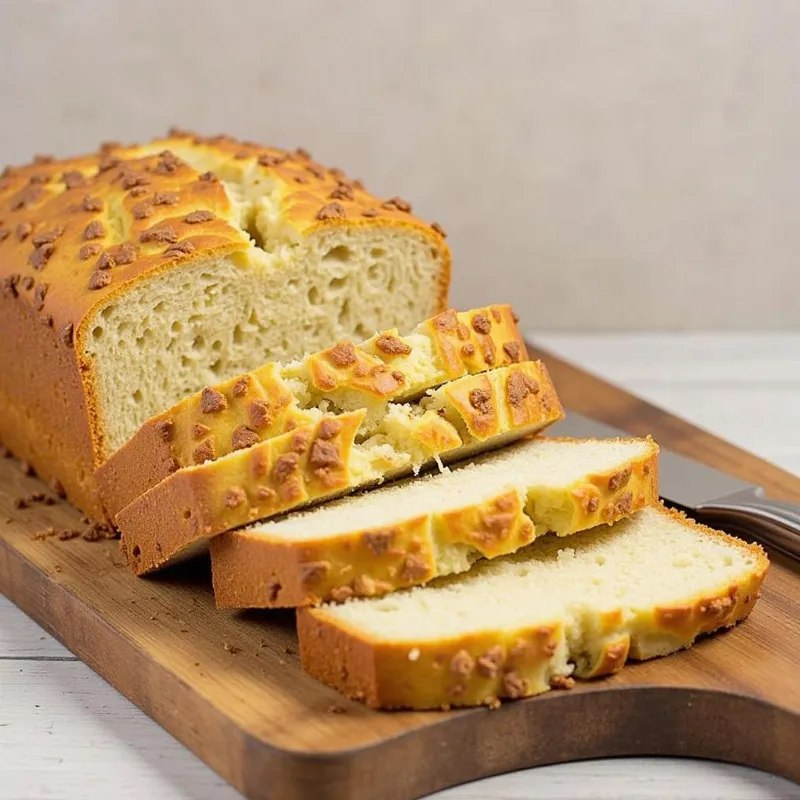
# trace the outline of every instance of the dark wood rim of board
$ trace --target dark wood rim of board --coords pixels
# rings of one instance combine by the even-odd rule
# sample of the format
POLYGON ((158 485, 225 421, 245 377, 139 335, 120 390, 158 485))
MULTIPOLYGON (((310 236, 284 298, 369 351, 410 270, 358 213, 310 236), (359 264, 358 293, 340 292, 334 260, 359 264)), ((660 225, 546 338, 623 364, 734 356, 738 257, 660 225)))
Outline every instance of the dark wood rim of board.
MULTIPOLYGON (((800 740, 800 715, 743 692, 686 687, 607 686, 591 691, 558 692, 507 704, 494 711, 475 709, 452 712, 428 727, 401 734, 376 745, 322 755, 292 754, 275 766, 253 758, 239 785, 246 797, 266 798, 265 788, 271 785, 296 786, 297 792, 285 796, 294 800, 341 800, 345 798, 379 797, 383 800, 409 800, 480 779, 532 767, 603 758, 647 756, 699 758, 752 767, 800 783, 800 765, 792 750, 800 740), (485 714, 479 737, 464 735, 464 725, 458 717, 485 714)), ((253 740, 247 744, 264 759, 264 744, 253 740)))

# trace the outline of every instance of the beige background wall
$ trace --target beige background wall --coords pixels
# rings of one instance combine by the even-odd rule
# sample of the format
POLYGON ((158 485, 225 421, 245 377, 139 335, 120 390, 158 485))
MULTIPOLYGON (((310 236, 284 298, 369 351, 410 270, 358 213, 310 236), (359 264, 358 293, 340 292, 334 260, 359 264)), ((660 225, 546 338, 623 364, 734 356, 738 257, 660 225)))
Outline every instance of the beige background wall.
POLYGON ((17 163, 35 152, 70 153, 90 149, 102 139, 142 140, 172 124, 290 146, 302 143, 318 158, 364 178, 376 192, 409 197, 419 211, 447 227, 458 265, 451 299, 460 306, 495 300, 516 302, 528 326, 558 328, 800 327, 800 4, 797 0, 481 0, 50 0, 0 0, 0 160, 17 163))

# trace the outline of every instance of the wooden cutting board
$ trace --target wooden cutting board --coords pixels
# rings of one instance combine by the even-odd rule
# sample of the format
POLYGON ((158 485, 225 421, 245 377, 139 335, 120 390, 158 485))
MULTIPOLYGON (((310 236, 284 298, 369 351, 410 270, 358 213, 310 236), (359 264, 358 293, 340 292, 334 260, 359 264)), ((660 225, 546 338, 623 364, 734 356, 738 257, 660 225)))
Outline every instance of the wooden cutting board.
MULTIPOLYGON (((153 579, 136 579, 124 566, 115 541, 36 539, 33 535, 46 527, 81 528, 79 514, 64 503, 15 509, 14 498, 43 488, 36 479, 23 475, 16 460, 0 460, 0 590, 125 695, 249 798, 324 800, 328 798, 402 800, 493 774, 531 766, 591 758, 628 755, 694 756, 746 764, 800 781, 800 565, 775 556, 759 603, 749 620, 731 632, 701 642, 692 650, 666 659, 626 667, 620 675, 500 707, 449 712, 376 712, 349 701, 300 672, 292 612, 232 614, 214 608, 206 560, 172 570, 153 579)), ((800 500, 798 479, 544 353, 565 406, 637 434, 652 434, 661 444, 765 486, 772 496, 800 500)))

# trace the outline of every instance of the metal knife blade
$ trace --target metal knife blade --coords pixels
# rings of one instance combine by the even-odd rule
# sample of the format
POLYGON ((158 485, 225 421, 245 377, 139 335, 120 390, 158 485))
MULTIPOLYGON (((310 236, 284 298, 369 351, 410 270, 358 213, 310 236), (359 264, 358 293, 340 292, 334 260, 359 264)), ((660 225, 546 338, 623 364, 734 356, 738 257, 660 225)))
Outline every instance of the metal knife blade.
MULTIPOLYGON (((670 451, 662 447, 659 456, 659 492, 665 502, 689 512, 700 521, 714 524, 740 534, 748 534, 800 560, 800 506, 766 498, 762 486, 743 481, 724 472, 670 451)), ((568 412, 565 419, 548 429, 547 436, 590 437, 602 437, 632 436, 627 432, 604 424, 574 412, 568 412)))

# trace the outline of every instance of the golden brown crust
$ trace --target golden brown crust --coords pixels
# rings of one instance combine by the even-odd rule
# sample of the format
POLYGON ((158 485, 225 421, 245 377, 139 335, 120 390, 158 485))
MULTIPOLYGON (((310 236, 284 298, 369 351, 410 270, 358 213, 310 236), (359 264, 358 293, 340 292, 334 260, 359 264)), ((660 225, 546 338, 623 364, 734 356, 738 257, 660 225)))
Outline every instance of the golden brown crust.
MULTIPOLYGON (((289 542, 263 531, 247 529, 229 532, 212 540, 211 545, 215 599, 220 607, 244 608, 299 607, 363 596, 376 596, 429 581, 440 574, 432 554, 455 544, 465 545, 484 558, 494 558, 517 550, 549 530, 563 537, 605 523, 613 523, 643 507, 658 502, 658 446, 649 438, 647 451, 619 468, 631 474, 626 485, 613 485, 618 469, 599 475, 589 475, 574 484, 549 491, 523 485, 498 492, 495 496, 440 513, 403 516, 402 504, 398 504, 397 521, 391 525, 356 529, 345 535, 339 533, 289 542), (297 571, 305 562, 326 563, 329 569, 304 585, 297 578, 297 571), (280 583, 284 590, 277 594, 268 590, 266 575, 280 583), (587 491, 596 502, 586 504, 587 491), (630 503, 621 499, 636 496, 630 503)), ((551 438, 547 441, 575 441, 551 438)))
POLYGON ((674 609, 646 608, 627 621, 621 610, 597 617, 599 638, 588 652, 567 653, 567 640, 557 621, 536 630, 496 630, 435 641, 405 642, 372 641, 327 612, 325 607, 299 609, 297 617, 301 662, 310 675, 351 697, 375 707, 424 709, 487 704, 494 705, 497 699, 514 699, 543 692, 550 688, 570 688, 568 660, 575 660, 578 677, 591 678, 619 671, 627 660, 640 660, 666 655, 691 646, 698 636, 732 626, 745 619, 753 609, 769 563, 760 546, 749 544, 701 525, 672 510, 660 507, 661 513, 677 518, 704 534, 748 551, 756 557, 756 567, 740 581, 709 597, 690 597, 674 609), (477 670, 479 659, 498 668, 477 670), (526 648, 533 648, 525 660, 515 660, 526 648))
POLYGON ((0 175, 0 337, 6 342, 19 341, 23 346, 0 349, 0 390, 15 412, 0 415, 0 438, 45 475, 52 474, 64 485, 71 500, 93 517, 105 517, 92 474, 107 454, 91 359, 84 357, 89 322, 100 308, 125 294, 132 287, 182 263, 237 252, 245 260, 252 245, 215 174, 198 171, 188 163, 206 163, 230 180, 242 179, 246 170, 260 172, 278 187, 277 202, 286 224, 294 227, 300 236, 340 226, 405 228, 426 237, 442 257, 438 307, 445 308, 450 268, 450 253, 439 230, 413 216, 403 203, 380 201, 338 170, 325 169, 298 151, 293 153, 241 143, 226 137, 206 139, 177 131, 173 136, 140 146, 106 148, 97 153, 70 159, 39 161, 22 167, 8 168, 0 175), (55 385, 60 396, 50 398, 55 385))
MULTIPOLYGON (((112 518, 131 501, 179 468, 217 458, 286 432, 292 427, 312 422, 311 415, 303 411, 284 378, 296 375, 298 368, 271 362, 251 372, 201 390, 147 421, 132 438, 107 459, 95 473, 103 503, 112 518)), ((433 320, 426 320, 416 330, 430 337, 437 359, 431 362, 426 377, 420 377, 418 368, 406 364, 414 348, 393 329, 358 345, 346 340, 304 359, 311 388, 325 400, 341 389, 362 394, 365 402, 374 399, 384 401, 407 400, 448 380, 492 368, 479 354, 463 358, 459 352, 442 357, 442 343, 449 334, 440 332, 433 320)), ((524 342, 518 329, 510 306, 498 305, 459 314, 465 318, 482 314, 495 322, 487 338, 494 341, 498 349, 513 343, 514 360, 506 354, 493 360, 494 366, 506 366, 527 358, 524 342)), ((437 452, 443 449, 443 442, 430 444, 437 452)), ((549 379, 544 381, 554 399, 555 394, 549 379)), ((535 380, 544 368, 540 364, 535 371, 535 380)))
POLYGON ((145 574, 177 558, 194 543, 228 529, 305 504, 321 497, 334 496, 349 487, 351 480, 349 462, 354 440, 363 416, 362 410, 339 416, 333 433, 325 426, 326 421, 300 427, 289 433, 265 441, 247 450, 207 464, 180 470, 126 506, 117 517, 129 562, 137 574, 145 574))
POLYGON ((269 364, 253 372, 204 389, 189 397, 176 406, 150 419, 96 471, 98 486, 106 508, 113 517, 134 499, 179 469, 204 463, 285 433, 296 427, 311 424, 313 417, 301 409, 281 378, 276 364, 269 364))
MULTIPOLYGON (((360 449, 359 456, 371 458, 368 472, 359 472, 363 467, 358 458, 350 459, 365 412, 361 411, 326 417, 316 425, 305 426, 210 462, 178 470, 133 500, 117 514, 116 521, 130 548, 138 545, 142 555, 134 562, 134 568, 141 574, 164 565, 193 538, 211 537, 249 522, 275 515, 280 511, 298 507, 312 500, 326 498, 408 473, 414 468, 432 463, 437 456, 447 462, 463 455, 462 446, 485 447, 482 443, 461 435, 450 421, 431 409, 418 416, 402 419, 403 433, 397 450, 408 458, 402 463, 391 460, 378 448, 373 458, 360 449), (269 484, 263 486, 247 471, 255 458, 266 458, 271 470, 273 454, 299 440, 305 438, 305 449, 298 450, 293 469, 299 481, 296 496, 274 505, 270 502, 257 502, 254 496, 258 488, 275 489, 269 484), (241 488, 247 500, 230 507, 219 502, 219 497, 233 486, 241 488), (161 550, 156 552, 142 543, 160 541, 161 550), (335 465, 336 481, 330 481, 331 465, 335 465), (181 520, 181 508, 189 515, 181 520), (180 505, 177 498, 189 498, 180 505)), ((562 418, 561 409, 551 407, 532 422, 499 428, 496 437, 518 438, 541 430, 562 418)), ((504 374, 520 370, 543 369, 539 362, 524 362, 495 370, 502 383, 504 374)), ((469 383, 480 376, 466 376, 455 381, 469 383)), ((276 468, 288 470, 289 464, 285 458, 276 468)))
POLYGON ((312 676, 350 697, 376 708, 446 709, 452 706, 496 705, 499 699, 519 698, 541 693, 569 676, 571 668, 565 661, 566 642, 564 629, 559 622, 513 631, 487 631, 434 642, 403 643, 375 642, 362 638, 360 632, 325 616, 324 609, 303 608, 296 613, 302 667, 312 676))
POLYGON ((546 367, 541 361, 526 361, 445 384, 434 396, 434 404, 444 405, 448 418, 458 417, 472 438, 480 442, 497 435, 501 431, 525 426, 546 417, 562 418, 564 412, 546 367))
POLYGON ((450 380, 468 373, 478 373, 487 368, 497 367, 526 360, 527 356, 526 346, 517 326, 517 319, 510 306, 495 306, 460 312, 450 309, 423 323, 418 330, 431 336, 441 361, 448 366, 448 376, 450 380), (475 319, 481 321, 476 326, 475 319))

